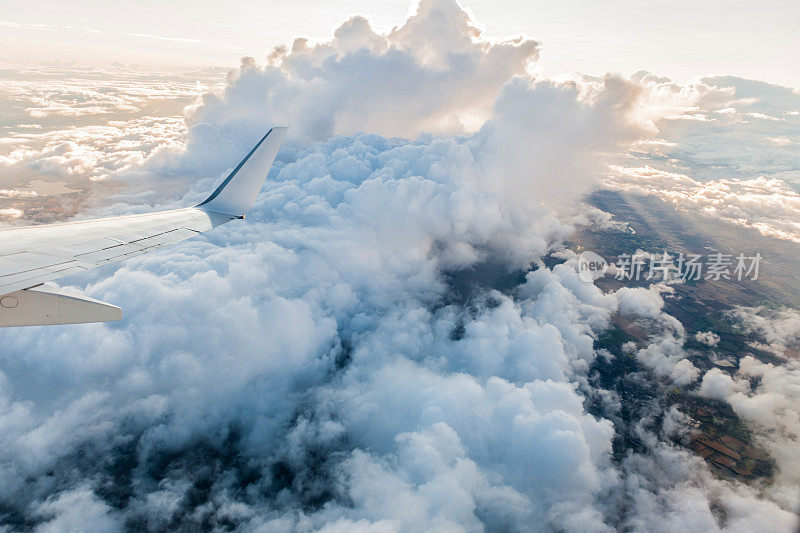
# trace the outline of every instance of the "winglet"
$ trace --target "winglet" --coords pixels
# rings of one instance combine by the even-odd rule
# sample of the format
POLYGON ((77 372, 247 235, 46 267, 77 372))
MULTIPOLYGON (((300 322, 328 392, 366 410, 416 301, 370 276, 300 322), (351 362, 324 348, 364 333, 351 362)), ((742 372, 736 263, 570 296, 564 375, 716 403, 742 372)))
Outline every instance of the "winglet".
POLYGON ((196 206, 204 210, 236 216, 244 216, 245 212, 252 207, 262 187, 271 166, 276 156, 288 128, 284 127, 272 127, 230 174, 208 198, 196 206))

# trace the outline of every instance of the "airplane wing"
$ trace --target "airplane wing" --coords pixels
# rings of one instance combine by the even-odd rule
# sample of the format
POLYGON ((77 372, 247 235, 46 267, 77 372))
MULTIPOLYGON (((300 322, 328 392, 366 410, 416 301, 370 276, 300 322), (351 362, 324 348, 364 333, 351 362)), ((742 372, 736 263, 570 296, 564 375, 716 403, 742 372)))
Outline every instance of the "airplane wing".
POLYGON ((270 130, 210 196, 199 205, 175 210, 92 220, 0 230, 0 326, 47 325, 119 320, 123 316, 120 308, 58 287, 48 283, 61 277, 149 252, 193 237, 231 220, 244 218, 245 212, 254 204, 288 128, 276 128, 270 130))

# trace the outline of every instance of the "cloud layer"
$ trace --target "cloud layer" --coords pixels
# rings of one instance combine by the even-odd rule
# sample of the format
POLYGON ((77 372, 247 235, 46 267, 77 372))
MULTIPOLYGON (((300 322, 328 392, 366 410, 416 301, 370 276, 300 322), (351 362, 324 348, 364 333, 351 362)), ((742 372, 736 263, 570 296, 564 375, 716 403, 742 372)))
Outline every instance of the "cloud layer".
POLYGON ((795 160, 800 140, 800 93, 795 89, 734 77, 707 77, 684 85, 643 72, 633 76, 640 86, 642 96, 637 107, 640 119, 651 121, 658 133, 653 136, 639 141, 631 151, 627 160, 620 160, 611 166, 604 184, 611 188, 634 194, 653 195, 675 205, 678 209, 706 215, 710 220, 752 228, 768 236, 799 242, 800 174, 795 160))
MULTIPOLYGON (((658 404, 634 427, 641 449, 614 456, 623 400, 592 378, 598 356, 594 343, 618 314, 648 326, 651 335, 629 351, 643 366, 632 379, 700 387, 702 393, 728 398, 747 389, 708 373, 704 376, 685 358, 683 326, 663 311, 667 287, 625 288, 608 294, 578 278, 573 259, 548 267, 542 258, 561 247, 577 202, 599 182, 609 158, 624 158, 631 145, 654 136, 662 112, 645 112, 643 82, 615 77, 558 83, 531 80, 524 69, 539 53, 535 41, 488 42, 457 3, 445 0, 424 0, 407 23, 382 36, 357 17, 341 25, 331 42, 312 45, 302 39, 271 54, 266 67, 245 59, 221 94, 208 94, 187 110, 185 142, 177 127, 149 146, 144 125, 126 137, 109 130, 84 130, 109 137, 77 172, 119 185, 118 196, 92 205, 92 213, 119 213, 126 204, 172 206, 198 199, 273 123, 291 123, 292 134, 246 223, 224 225, 208 236, 131 261, 116 271, 99 270, 79 279, 93 296, 125 304, 128 318, 117 324, 3 331, 0 373, 0 520, 12 526, 68 531, 79 523, 98 530, 126 527, 351 531, 486 530, 607 531, 645 527, 745 530, 769 517, 777 529, 789 530, 797 523, 790 497, 715 479, 701 461, 669 443, 681 415, 658 416, 658 404)), ((11 166, 70 165, 45 149, 12 157, 11 166)), ((753 365, 748 372, 784 383, 783 368, 753 365)), ((782 488, 798 483, 788 474, 782 488)))

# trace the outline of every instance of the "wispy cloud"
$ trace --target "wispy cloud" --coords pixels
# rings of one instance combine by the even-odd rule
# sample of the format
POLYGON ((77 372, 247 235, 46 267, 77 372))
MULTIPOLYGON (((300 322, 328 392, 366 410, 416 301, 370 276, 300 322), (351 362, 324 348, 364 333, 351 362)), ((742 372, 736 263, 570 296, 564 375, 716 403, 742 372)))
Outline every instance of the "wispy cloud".
POLYGON ((183 38, 166 36, 162 36, 153 34, 141 33, 129 33, 125 35, 136 37, 156 40, 176 42, 187 43, 203 43, 208 41, 199 39, 189 38, 183 38))
POLYGON ((23 29, 45 31, 49 31, 54 29, 54 27, 48 25, 40 24, 32 24, 18 23, 0 20, 0 27, 5 27, 19 29, 23 29))
MULTIPOLYGON (((108 33, 101 30, 93 28, 81 26, 65 25, 61 26, 57 25, 22 23, 0 20, 0 27, 4 27, 25 30, 53 31, 58 30, 95 34, 99 34, 108 33)), ((183 43, 205 43, 205 40, 193 38, 187 38, 168 36, 146 33, 126 33, 125 36, 156 40, 183 43)))

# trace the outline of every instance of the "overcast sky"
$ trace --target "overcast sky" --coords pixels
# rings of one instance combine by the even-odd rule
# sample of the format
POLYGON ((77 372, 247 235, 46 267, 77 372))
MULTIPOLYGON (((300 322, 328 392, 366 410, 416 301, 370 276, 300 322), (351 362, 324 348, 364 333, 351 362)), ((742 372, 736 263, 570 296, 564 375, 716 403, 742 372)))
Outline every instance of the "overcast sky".
MULTIPOLYGON (((795 63, 800 51, 800 1, 762 0, 755 10, 752 2, 733 0, 661 0, 642 2, 637 0, 579 1, 462 0, 490 38, 508 38, 522 34, 544 43, 542 57, 535 69, 550 76, 577 71, 589 74, 616 72, 627 74, 643 69, 681 81, 704 74, 732 74, 800 87, 800 72, 795 63)), ((327 40, 337 25, 353 14, 365 14, 378 30, 385 31, 402 22, 416 4, 406 0, 342 0, 335 2, 315 0, 240 1, 235 4, 208 0, 138 1, 134 4, 119 0, 5 0, 0 22, 0 61, 24 64, 52 60, 101 65, 116 61, 146 65, 234 66, 244 54, 263 62, 270 48, 303 34, 312 40, 327 40)))

